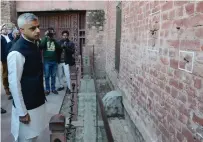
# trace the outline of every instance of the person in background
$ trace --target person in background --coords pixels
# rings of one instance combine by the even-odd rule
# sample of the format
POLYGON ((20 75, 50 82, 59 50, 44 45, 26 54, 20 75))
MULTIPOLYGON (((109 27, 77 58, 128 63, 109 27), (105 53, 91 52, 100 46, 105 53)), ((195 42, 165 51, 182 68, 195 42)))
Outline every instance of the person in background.
MULTIPOLYGON (((6 47, 5 49, 7 42, 5 38, 3 38, 5 37, 1 35, 1 62, 3 67, 3 62, 7 61, 6 60, 6 47)), ((6 110, 1 107, 1 114, 3 114, 7 112, 6 110)), ((3 79, 3 75, 4 75, 2 71, 2 81, 3 79)), ((1 34, 2 32, 2 26, 1 28, 1 34)))
POLYGON ((15 42, 16 44, 16 42, 20 37, 20 33, 18 29, 14 29, 12 33, 13 40, 11 41, 7 44, 7 47, 8 53, 9 51, 14 44, 15 42))
POLYGON ((13 30, 16 29, 15 24, 11 23, 6 24, 8 25, 7 28, 8 36, 11 41, 13 41, 14 38, 12 32, 13 34, 13 30))
POLYGON ((69 40, 69 32, 67 31, 63 31, 62 34, 62 38, 59 42, 61 47, 62 47, 62 52, 60 52, 58 60, 58 75, 60 86, 60 88, 58 88, 58 92, 59 91, 64 89, 62 82, 63 78, 63 73, 65 73, 66 80, 67 84, 67 92, 70 93, 71 93, 71 85, 70 81, 71 83, 70 72, 70 66, 73 66, 75 64, 75 60, 73 56, 75 52, 74 42, 73 44, 73 42, 69 40))
POLYGON ((17 23, 21 33, 21 36, 12 47, 7 57, 8 71, 9 85, 13 98, 12 112, 11 121, 11 132, 16 142, 36 142, 37 138, 40 134, 46 127, 48 125, 47 118, 45 103, 46 98, 44 93, 43 78, 43 66, 39 48, 37 46, 35 43, 35 40, 38 40, 40 35, 39 24, 38 17, 31 13, 24 13, 18 17, 17 23))
POLYGON ((8 76, 7 61, 7 56, 8 52, 7 45, 10 40, 9 39, 7 35, 7 29, 6 24, 3 24, 1 28, 1 55, 2 71, 2 80, 3 84, 6 94, 7 95, 9 100, 13 98, 12 97, 9 89, 8 76))
POLYGON ((39 46, 43 53, 44 72, 45 76, 45 94, 48 95, 50 94, 50 89, 54 94, 58 94, 58 93, 55 86, 56 79, 57 65, 57 58, 58 53, 61 49, 61 48, 54 38, 54 35, 55 33, 53 28, 48 28, 48 29, 45 35, 47 35, 41 39, 40 46, 39 46), (51 89, 50 86, 50 77, 51 79, 51 89))

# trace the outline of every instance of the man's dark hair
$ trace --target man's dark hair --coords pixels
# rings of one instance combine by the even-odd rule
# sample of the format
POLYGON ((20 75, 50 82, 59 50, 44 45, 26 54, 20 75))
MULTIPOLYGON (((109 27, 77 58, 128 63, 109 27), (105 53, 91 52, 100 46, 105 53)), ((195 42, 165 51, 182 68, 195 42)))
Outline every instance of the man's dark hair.
POLYGON ((56 142, 61 142, 61 140, 57 138, 53 141, 56 142))
POLYGON ((53 38, 53 36, 55 32, 54 33, 51 31, 54 31, 54 28, 50 27, 46 30, 48 31, 47 36, 50 36, 48 37, 53 38))
POLYGON ((69 32, 67 31, 62 31, 62 36, 64 33, 68 33, 67 34, 69 37, 69 32))
POLYGON ((46 30, 50 31, 55 29, 51 27, 50 27, 46 30))

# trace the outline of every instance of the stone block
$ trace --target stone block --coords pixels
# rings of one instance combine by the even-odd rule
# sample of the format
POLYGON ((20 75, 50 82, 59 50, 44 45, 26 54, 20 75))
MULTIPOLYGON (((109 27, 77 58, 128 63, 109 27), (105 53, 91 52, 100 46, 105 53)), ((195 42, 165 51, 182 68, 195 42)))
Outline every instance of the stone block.
POLYGON ((113 117, 124 116, 124 110, 122 102, 122 96, 120 92, 116 91, 113 91, 109 92, 104 96, 102 100, 104 105, 105 110, 107 117, 113 117))

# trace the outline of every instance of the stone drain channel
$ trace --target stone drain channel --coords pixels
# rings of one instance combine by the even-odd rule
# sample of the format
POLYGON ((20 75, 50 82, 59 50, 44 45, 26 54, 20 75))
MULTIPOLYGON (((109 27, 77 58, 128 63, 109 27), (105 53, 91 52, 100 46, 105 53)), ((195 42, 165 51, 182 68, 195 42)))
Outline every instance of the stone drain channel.
MULTIPOLYGON (((95 87, 94 80, 89 77, 91 76, 85 75, 81 80, 81 84, 78 95, 77 96, 78 103, 74 105, 78 105, 77 109, 78 107, 77 117, 75 121, 72 121, 72 123, 76 128, 76 130, 72 131, 70 138, 71 139, 66 141, 69 142, 107 142, 106 134, 103 126, 103 122, 99 114, 96 110, 97 108, 95 87)), ((66 118, 66 123, 67 125, 69 121, 68 119, 69 117, 70 107, 69 107, 71 103, 70 98, 71 100, 71 96, 70 94, 66 94, 61 108, 60 113, 64 115, 66 118)))

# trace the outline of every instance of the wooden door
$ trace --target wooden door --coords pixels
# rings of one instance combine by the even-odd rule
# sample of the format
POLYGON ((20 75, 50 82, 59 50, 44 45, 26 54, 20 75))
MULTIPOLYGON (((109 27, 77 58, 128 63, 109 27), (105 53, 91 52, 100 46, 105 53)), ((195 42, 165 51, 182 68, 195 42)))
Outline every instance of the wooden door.
POLYGON ((78 20, 79 18, 79 14, 77 13, 34 13, 39 17, 40 25, 40 29, 41 33, 40 37, 42 38, 44 35, 44 34, 48 27, 53 27, 56 32, 55 39, 60 40, 62 37, 61 33, 63 32, 61 31, 68 30, 69 32, 69 39, 74 42, 75 46, 76 49, 79 54, 80 50, 79 47, 78 32, 79 24, 78 20))

